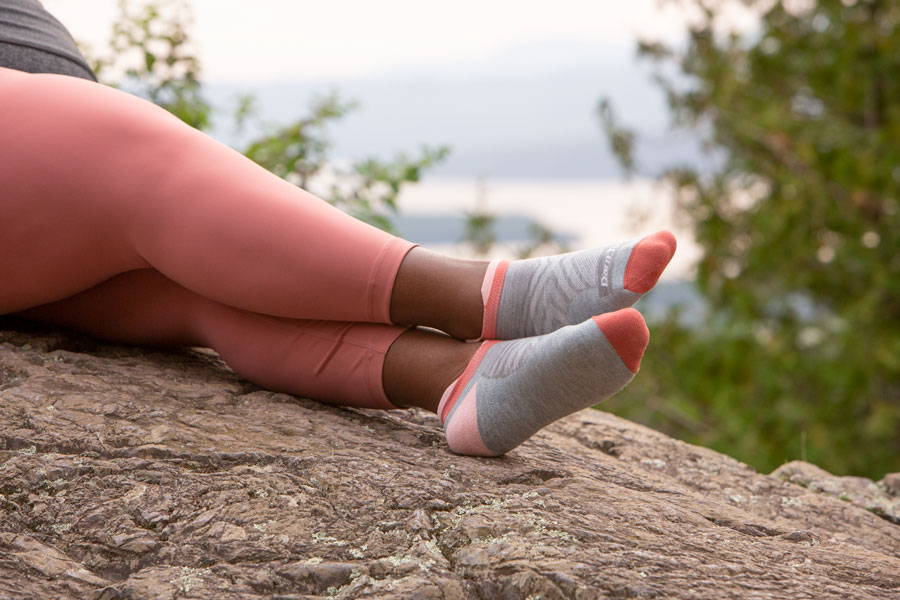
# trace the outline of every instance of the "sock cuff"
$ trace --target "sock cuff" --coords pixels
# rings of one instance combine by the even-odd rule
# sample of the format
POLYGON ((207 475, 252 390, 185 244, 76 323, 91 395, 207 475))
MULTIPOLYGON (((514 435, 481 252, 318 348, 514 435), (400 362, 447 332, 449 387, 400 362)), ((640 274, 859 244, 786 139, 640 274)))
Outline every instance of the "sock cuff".
POLYGON ((477 369, 486 353, 494 344, 498 343, 497 339, 483 342, 472 357, 461 375, 448 386, 443 395, 438 407, 437 413, 442 424, 446 425, 447 419, 458 399, 477 369))
POLYGON ((489 263, 482 285, 481 291, 483 303, 483 322, 480 340, 496 338, 497 320, 501 296, 509 261, 497 259, 489 263))
MULTIPOLYGON (((437 413, 439 417, 443 414, 443 410, 450 398, 460 378, 460 377, 455 378, 445 390, 442 395, 439 403, 437 409, 437 413)), ((443 423, 445 419, 441 418, 441 422, 443 423)))

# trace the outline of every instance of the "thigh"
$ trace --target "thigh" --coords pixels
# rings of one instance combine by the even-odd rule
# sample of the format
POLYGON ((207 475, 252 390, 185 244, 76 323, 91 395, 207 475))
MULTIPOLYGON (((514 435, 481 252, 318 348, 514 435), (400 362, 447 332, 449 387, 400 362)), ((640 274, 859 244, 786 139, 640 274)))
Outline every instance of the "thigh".
MULTIPOLYGON (((128 168, 148 151, 143 141, 153 136, 142 133, 153 126, 152 122, 129 123, 129 97, 100 85, 84 80, 56 74, 34 75, 0 67, 0 283, 0 313, 11 312, 73 295, 124 271, 150 265, 132 249, 128 235, 128 200, 144 182, 128 168)), ((142 175, 152 177, 154 172, 140 171, 142 175)))
POLYGON ((364 223, 270 173, 236 151, 191 128, 161 108, 124 92, 75 78, 50 74, 32 75, 0 67, 0 229, 0 314, 68 297, 124 271, 150 267, 199 294, 236 308, 290 318, 390 323, 389 309, 394 278, 404 257, 413 244, 364 223))
POLYGON ((32 307, 15 313, 24 318, 81 332, 105 340, 120 343, 167 347, 207 345, 197 326, 197 314, 208 308, 212 302, 177 284, 153 269, 138 269, 119 274, 86 290, 62 299, 32 307))

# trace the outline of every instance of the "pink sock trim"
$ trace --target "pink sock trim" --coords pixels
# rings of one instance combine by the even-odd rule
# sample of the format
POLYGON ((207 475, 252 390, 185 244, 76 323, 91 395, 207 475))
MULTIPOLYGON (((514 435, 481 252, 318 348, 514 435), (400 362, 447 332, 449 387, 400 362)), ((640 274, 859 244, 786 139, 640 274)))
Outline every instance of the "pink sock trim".
POLYGON ((503 285, 508 267, 510 261, 504 260, 495 260, 490 263, 482 285, 482 297, 484 302, 483 317, 483 325, 480 339, 494 339, 496 335, 497 316, 503 285))
POLYGON ((460 378, 458 377, 452 381, 443 393, 436 411, 438 415, 442 414, 444 408, 446 404, 454 390, 456 385, 460 378))
POLYGON ((452 420, 446 428, 446 437, 448 445, 453 452, 458 454, 495 457, 499 455, 486 447, 478 427, 477 383, 475 383, 464 397, 460 399, 452 420))
POLYGON ((495 340, 491 340, 480 343, 481 344, 458 379, 449 387, 445 391, 438 408, 438 416, 443 424, 459 398, 460 394, 470 380, 485 354, 489 348, 499 342, 495 340))
POLYGON ((484 306, 487 304, 490 293, 491 287, 496 269, 500 261, 499 259, 489 262, 481 288, 481 295, 484 306))

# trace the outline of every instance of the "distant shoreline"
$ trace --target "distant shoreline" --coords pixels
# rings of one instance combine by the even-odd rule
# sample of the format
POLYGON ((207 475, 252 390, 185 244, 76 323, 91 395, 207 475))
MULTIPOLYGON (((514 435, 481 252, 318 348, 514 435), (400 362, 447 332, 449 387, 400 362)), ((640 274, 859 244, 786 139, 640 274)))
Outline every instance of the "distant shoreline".
MULTIPOLYGON (((500 216, 509 214, 533 218, 555 231, 573 236, 571 247, 575 249, 623 241, 662 229, 674 231, 679 243, 678 251, 664 274, 663 279, 692 279, 692 266, 700 254, 700 249, 693 241, 690 231, 676 223, 672 196, 665 187, 651 180, 640 179, 629 182, 598 180, 488 179, 481 190, 477 179, 426 177, 424 181, 404 187, 398 202, 401 215, 440 216, 457 217, 476 208, 483 208, 500 216), (644 220, 633 218, 634 213, 644 215, 644 220), (484 202, 479 206, 479 193, 484 202)), ((453 244, 441 245, 441 250, 453 252, 453 244)), ((501 246, 497 253, 505 252, 501 246)))

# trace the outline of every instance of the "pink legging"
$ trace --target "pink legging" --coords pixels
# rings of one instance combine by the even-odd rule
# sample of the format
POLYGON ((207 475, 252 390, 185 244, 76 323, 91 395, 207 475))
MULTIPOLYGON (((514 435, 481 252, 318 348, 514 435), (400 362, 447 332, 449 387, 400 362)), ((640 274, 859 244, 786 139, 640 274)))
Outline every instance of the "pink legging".
POLYGON ((14 312, 81 329, 107 339, 159 345, 203 345, 215 348, 237 373, 269 389, 305 395, 324 401, 365 407, 392 408, 380 380, 387 347, 407 328, 390 325, 390 294, 402 259, 414 245, 352 218, 322 200, 278 178, 234 150, 189 127, 163 109, 132 95, 82 79, 52 74, 29 74, 0 67, 0 314, 14 312))

